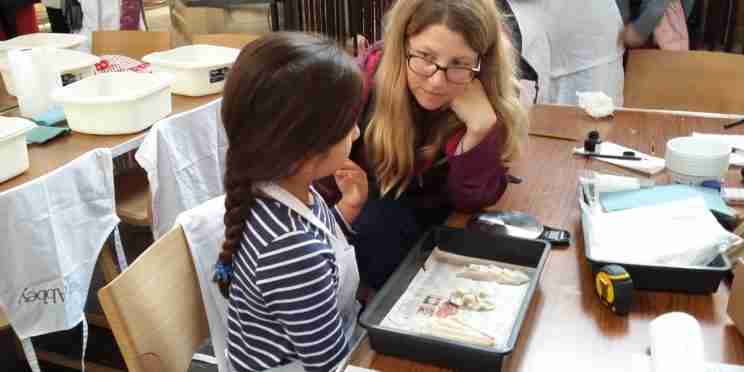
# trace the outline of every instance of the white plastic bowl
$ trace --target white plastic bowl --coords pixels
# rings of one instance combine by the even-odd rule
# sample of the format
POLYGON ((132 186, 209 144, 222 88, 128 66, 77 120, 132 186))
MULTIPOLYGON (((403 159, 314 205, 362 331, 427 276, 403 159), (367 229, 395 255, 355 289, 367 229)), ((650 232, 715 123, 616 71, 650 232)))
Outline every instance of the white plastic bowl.
POLYGON ((26 119, 0 116, 0 160, 0 183, 21 174, 29 168, 29 160, 25 134, 35 126, 32 122, 26 119))
POLYGON ((153 72, 165 72, 175 76, 175 81, 172 88, 175 94, 190 96, 202 96, 222 92, 228 72, 240 53, 239 49, 199 44, 185 46, 162 52, 151 53, 143 57, 143 61, 151 64, 153 72))
POLYGON ((68 125, 71 130, 83 133, 105 135, 136 133, 145 129, 170 114, 172 109, 171 92, 172 76, 165 74, 154 74, 127 72, 99 74, 79 81, 58 89, 53 93, 52 98, 63 106, 68 125))
POLYGON ((718 180, 725 176, 729 166, 729 159, 731 151, 731 146, 719 139, 695 136, 696 137, 679 137, 668 141, 665 158, 666 166, 670 171, 674 182, 690 184, 698 184, 705 180, 718 180))
MULTIPOLYGON (((91 54, 68 49, 49 49, 53 51, 55 64, 59 67, 63 85, 67 85, 74 82, 95 74, 95 64, 100 63, 100 58, 91 54)), ((12 73, 10 71, 7 58, 0 60, 0 71, 8 93, 15 96, 16 92, 12 73)))

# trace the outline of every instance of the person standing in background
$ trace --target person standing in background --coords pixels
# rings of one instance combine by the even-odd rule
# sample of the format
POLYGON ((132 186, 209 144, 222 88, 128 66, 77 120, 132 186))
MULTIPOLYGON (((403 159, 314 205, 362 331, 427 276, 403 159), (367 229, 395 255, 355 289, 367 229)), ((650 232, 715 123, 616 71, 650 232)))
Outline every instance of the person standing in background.
POLYGON ((67 23, 66 19, 63 12, 65 0, 42 0, 42 2, 46 8, 46 10, 51 26, 51 31, 55 33, 70 33, 70 28, 67 23))
POLYGON ((549 100, 552 103, 574 105, 578 103, 577 92, 588 91, 601 91, 611 97, 616 106, 622 106, 624 77, 623 63, 624 46, 622 41, 623 25, 622 18, 614 0, 573 0, 567 1, 541 0, 547 23, 546 27, 551 46, 551 76, 549 100))
MULTIPOLYGON (((625 26, 624 28, 623 39, 626 46, 631 48, 640 47, 644 45, 648 42, 650 37, 661 21, 669 5, 676 0, 616 0, 619 9, 625 26)), ((695 4, 695 0, 682 0, 681 4, 685 14, 685 18, 689 18, 691 12, 695 4)))
POLYGON ((21 35, 38 32, 38 27, 34 5, 35 0, 3 0, 0 4, 0 40, 10 39, 21 35))

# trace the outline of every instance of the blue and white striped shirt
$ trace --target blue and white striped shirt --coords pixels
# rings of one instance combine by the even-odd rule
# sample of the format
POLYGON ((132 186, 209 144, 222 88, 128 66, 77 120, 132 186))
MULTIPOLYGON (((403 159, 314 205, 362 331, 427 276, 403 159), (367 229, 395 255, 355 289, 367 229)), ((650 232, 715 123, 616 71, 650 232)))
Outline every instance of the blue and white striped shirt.
MULTIPOLYGON (((259 371, 300 360, 307 371, 331 371, 349 351, 339 310, 337 295, 339 280, 336 258, 329 241, 323 232, 297 213, 271 198, 259 197, 251 209, 244 227, 240 247, 234 258, 234 273, 229 292, 227 350, 232 367, 236 372, 259 371)), ((315 190, 311 190, 314 202, 310 209, 332 232, 337 233, 334 218, 341 218, 337 210, 329 208, 315 190)))

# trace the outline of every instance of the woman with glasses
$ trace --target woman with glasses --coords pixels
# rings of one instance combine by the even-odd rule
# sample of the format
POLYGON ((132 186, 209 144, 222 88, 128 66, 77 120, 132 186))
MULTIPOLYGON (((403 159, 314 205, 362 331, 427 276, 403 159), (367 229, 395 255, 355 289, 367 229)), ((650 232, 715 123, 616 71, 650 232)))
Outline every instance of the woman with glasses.
MULTIPOLYGON (((362 283, 373 288, 381 287, 423 232, 433 225, 442 223, 453 210, 472 212, 497 201, 507 188, 507 162, 517 157, 526 132, 527 117, 519 102, 514 52, 502 22, 502 17, 493 0, 406 0, 397 2, 386 16, 384 41, 372 47, 360 62, 366 76, 365 93, 366 99, 359 124, 362 134, 352 150, 351 158, 366 170, 370 181, 368 203, 345 208, 360 208, 360 213, 350 227, 355 232, 349 239, 355 245, 362 283)), ((330 183, 325 185, 325 196, 332 201, 339 195, 330 183)))

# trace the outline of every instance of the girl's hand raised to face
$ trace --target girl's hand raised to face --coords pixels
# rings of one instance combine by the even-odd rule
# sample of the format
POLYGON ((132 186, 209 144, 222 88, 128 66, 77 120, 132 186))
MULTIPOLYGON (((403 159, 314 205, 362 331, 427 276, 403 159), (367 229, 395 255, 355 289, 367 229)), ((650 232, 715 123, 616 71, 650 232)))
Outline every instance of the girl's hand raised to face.
POLYGON ((479 79, 473 79, 467 86, 463 93, 454 98, 450 106, 459 119, 465 123, 468 133, 472 135, 485 136, 491 129, 497 121, 497 116, 487 96, 484 88, 479 79))
POLYGON ((361 210, 367 199, 368 193, 368 182, 366 172, 354 162, 350 160, 346 160, 343 166, 333 174, 339 189, 342 193, 342 197, 338 204, 339 208, 348 222, 351 222, 361 210))

